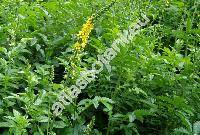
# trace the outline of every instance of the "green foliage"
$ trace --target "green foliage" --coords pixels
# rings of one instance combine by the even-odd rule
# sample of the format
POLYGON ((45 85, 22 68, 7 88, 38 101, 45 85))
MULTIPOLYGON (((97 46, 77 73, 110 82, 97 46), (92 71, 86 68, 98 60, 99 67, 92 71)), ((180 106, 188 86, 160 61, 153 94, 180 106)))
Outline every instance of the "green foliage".
POLYGON ((199 0, 146 0, 142 1, 136 0, 118 0, 114 1, 108 0, 66 0, 0 0, 1 3, 0 8, 0 134, 7 135, 26 135, 30 134, 37 135, 132 135, 136 134, 140 135, 186 135, 200 134, 200 52, 199 39, 200 32, 199 19, 199 0), (125 30, 137 23, 138 19, 142 19, 141 13, 145 14, 151 21, 145 26, 141 27, 140 31, 125 47, 121 46, 120 51, 117 55, 110 63, 112 69, 111 74, 105 70, 99 74, 97 78, 93 81, 72 101, 70 105, 66 106, 61 115, 56 117, 51 109, 52 105, 58 101, 58 96, 61 91, 68 91, 68 88, 75 83, 76 79, 80 76, 80 72, 91 68, 92 63, 97 59, 97 55, 103 53, 113 42, 117 38, 120 31, 125 30), (80 52, 74 51, 72 46, 76 43, 77 39, 76 35, 89 16, 95 15, 94 25, 94 29, 90 35, 88 43, 84 51, 80 52))

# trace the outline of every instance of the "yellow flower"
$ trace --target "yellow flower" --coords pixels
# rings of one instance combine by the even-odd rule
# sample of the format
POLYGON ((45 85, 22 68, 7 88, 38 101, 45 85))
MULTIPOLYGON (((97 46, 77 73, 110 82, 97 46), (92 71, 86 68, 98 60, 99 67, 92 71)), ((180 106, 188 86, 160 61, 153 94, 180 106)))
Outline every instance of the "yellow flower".
POLYGON ((75 49, 79 51, 80 49, 81 51, 81 44, 78 42, 76 42, 74 46, 75 49))
POLYGON ((89 18, 85 24, 83 24, 81 31, 80 30, 78 34, 77 34, 79 41, 75 43, 74 48, 79 51, 82 49, 84 49, 88 41, 89 35, 94 27, 93 24, 93 16, 89 17, 89 18))

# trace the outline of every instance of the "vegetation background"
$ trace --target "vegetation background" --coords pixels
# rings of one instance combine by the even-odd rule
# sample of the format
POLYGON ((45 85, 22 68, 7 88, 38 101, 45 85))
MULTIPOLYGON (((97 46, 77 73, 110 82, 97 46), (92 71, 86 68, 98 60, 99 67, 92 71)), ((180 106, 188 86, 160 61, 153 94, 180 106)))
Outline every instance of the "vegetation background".
POLYGON ((108 0, 12 0, 0 0, 0 134, 5 135, 99 135, 187 135, 200 134, 200 48, 199 44, 200 36, 200 28, 199 24, 200 20, 200 0, 116 0, 112 7, 105 9, 112 1, 108 0), (141 28, 141 32, 134 37, 131 42, 124 47, 120 47, 121 51, 111 63, 112 69, 111 74, 105 70, 99 74, 97 79, 88 85, 77 98, 69 106, 65 106, 61 116, 56 117, 51 109, 53 103, 57 101, 57 97, 60 91, 65 90, 73 84, 79 76, 79 73, 87 68, 91 68, 92 63, 97 59, 97 54, 101 54, 106 48, 110 47, 113 41, 117 38, 120 31, 125 30, 142 18, 140 13, 144 13, 151 20, 148 24, 141 28), (94 27, 90 34, 86 47, 82 51, 78 51, 72 47, 77 41, 77 33, 81 30, 82 26, 93 13, 99 16, 93 21, 94 27))

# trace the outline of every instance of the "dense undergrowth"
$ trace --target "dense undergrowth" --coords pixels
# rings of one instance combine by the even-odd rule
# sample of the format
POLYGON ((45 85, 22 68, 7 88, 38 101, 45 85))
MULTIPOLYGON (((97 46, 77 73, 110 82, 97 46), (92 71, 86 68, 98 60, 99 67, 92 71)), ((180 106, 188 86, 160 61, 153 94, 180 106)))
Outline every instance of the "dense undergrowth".
POLYGON ((187 135, 200 134, 200 53, 199 38, 200 40, 199 12, 200 6, 198 0, 118 0, 110 6, 111 0, 40 0, 36 1, 32 0, 0 0, 0 134, 7 135, 46 135, 119 135, 187 135), (75 83, 76 79, 80 76, 80 72, 86 69, 90 69, 93 62, 97 59, 97 55, 103 53, 113 42, 117 38, 120 31, 125 30, 134 25, 141 18, 141 13, 145 14, 151 20, 147 25, 142 27, 140 32, 124 47, 120 47, 120 51, 114 59, 110 63, 112 71, 103 70, 94 81, 89 84, 70 105, 66 106, 61 115, 57 116, 53 115, 52 105, 58 101, 57 97, 61 90, 68 91, 68 88, 75 83), (91 32, 87 38, 83 40, 84 37, 77 36, 83 25, 91 15, 96 16, 87 28, 91 28, 91 32))

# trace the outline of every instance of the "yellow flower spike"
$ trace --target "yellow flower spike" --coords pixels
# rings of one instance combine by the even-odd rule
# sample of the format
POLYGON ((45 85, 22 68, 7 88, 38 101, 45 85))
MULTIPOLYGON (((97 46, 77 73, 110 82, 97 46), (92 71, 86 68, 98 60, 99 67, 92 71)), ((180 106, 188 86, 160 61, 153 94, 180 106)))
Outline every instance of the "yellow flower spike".
POLYGON ((93 24, 92 20, 93 22, 93 16, 89 17, 85 24, 84 23, 80 32, 79 30, 79 33, 77 35, 79 39, 79 42, 75 43, 75 48, 74 46, 75 50, 79 51, 85 48, 88 41, 89 35, 93 28, 94 28, 93 24))

